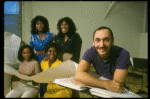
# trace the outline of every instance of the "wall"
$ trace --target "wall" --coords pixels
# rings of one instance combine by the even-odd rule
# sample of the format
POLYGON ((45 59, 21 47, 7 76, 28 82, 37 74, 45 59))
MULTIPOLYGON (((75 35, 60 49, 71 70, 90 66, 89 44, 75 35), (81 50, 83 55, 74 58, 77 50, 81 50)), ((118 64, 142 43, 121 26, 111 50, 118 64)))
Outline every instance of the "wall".
POLYGON ((59 19, 67 16, 73 19, 73 20, 76 25, 77 29, 77 33, 79 33, 83 41, 82 45, 81 54, 81 58, 85 51, 92 46, 93 40, 93 34, 94 30, 101 26, 107 26, 111 28, 114 34, 114 44, 124 48, 130 52, 130 56, 133 57, 139 57, 140 45, 140 35, 143 31, 143 27, 144 21, 143 23, 144 17, 144 3, 142 2, 126 2, 128 1, 119 2, 117 6, 112 11, 104 21, 104 16, 109 6, 109 2, 107 1, 23 1, 22 13, 23 13, 22 17, 23 17, 22 23, 23 27, 22 36, 23 40, 27 43, 29 43, 30 31, 30 23, 31 19, 35 17, 37 15, 42 15, 46 17, 48 19, 50 28, 50 32, 57 34, 57 28, 56 26, 59 19))
POLYGON ((143 58, 148 59, 148 6, 147 2, 144 2, 144 6, 145 4, 144 9, 144 19, 143 23, 144 23, 143 27, 143 31, 144 32, 140 33, 140 47, 139 54, 139 58, 143 58))
POLYGON ((31 1, 24 1, 26 2, 22 2, 22 40, 26 42, 28 44, 29 44, 30 36, 31 32, 30 34, 31 28, 31 21, 33 17, 32 18, 33 14, 32 3, 31 1))
POLYGON ((140 36, 140 45, 139 58, 149 59, 148 58, 148 33, 141 33, 140 36))

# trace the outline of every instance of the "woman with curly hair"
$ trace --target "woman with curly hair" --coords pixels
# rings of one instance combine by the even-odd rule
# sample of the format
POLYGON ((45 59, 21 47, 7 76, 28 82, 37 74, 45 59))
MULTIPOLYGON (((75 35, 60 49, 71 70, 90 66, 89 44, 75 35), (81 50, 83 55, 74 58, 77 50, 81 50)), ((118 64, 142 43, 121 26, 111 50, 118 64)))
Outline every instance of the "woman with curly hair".
MULTIPOLYGON (((71 60, 77 63, 79 63, 80 53, 82 44, 82 40, 79 34, 75 32, 77 31, 75 30, 77 30, 75 25, 72 19, 68 17, 63 17, 65 18, 62 18, 58 21, 57 26, 58 31, 59 31, 57 35, 57 37, 56 35, 52 41, 57 45, 59 53, 58 51, 58 59, 62 61, 71 60)), ((79 98, 79 93, 77 91, 73 90, 72 91, 72 97, 75 98, 79 98)))
POLYGON ((54 37, 53 42, 55 42, 59 50, 59 54, 58 58, 62 61, 66 61, 66 60, 70 59, 75 62, 79 63, 80 53, 82 44, 82 40, 79 34, 75 32, 77 31, 75 30, 77 30, 75 25, 72 19, 68 17, 63 17, 65 18, 62 18, 58 21, 57 26, 58 31, 59 31, 57 35, 57 36, 54 37))
POLYGON ((32 18, 31 25, 31 34, 30 38, 29 45, 36 50, 36 54, 38 61, 39 64, 44 58, 45 57, 47 57, 47 55, 45 55, 45 51, 44 50, 45 46, 52 38, 53 34, 50 32, 49 31, 49 26, 48 21, 45 17, 41 16, 37 15, 39 16, 36 16, 33 20, 32 18))
MULTIPOLYGON (((40 64, 43 59, 47 60, 47 55, 45 53, 45 47, 48 42, 50 42, 50 41, 52 38, 53 34, 50 32, 49 31, 49 26, 48 21, 45 17, 41 16, 37 15, 39 16, 36 16, 33 20, 32 18, 31 25, 31 36, 30 38, 29 45, 36 50, 36 53, 35 53, 37 57, 38 63, 40 64)), ((43 84, 40 85, 40 97, 43 97, 43 95, 46 90, 45 86, 47 85, 43 83, 43 84)))

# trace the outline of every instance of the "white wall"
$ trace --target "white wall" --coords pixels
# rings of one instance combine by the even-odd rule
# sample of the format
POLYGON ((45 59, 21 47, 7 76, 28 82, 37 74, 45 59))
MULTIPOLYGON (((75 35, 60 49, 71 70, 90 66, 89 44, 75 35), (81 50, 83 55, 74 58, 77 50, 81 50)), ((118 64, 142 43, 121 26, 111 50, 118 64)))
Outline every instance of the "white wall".
POLYGON ((46 17, 48 19, 50 28, 50 32, 57 34, 57 28, 56 26, 59 19, 67 16, 73 19, 73 20, 76 25, 77 29, 77 33, 79 33, 83 41, 81 52, 81 56, 83 55, 86 50, 92 46, 93 38, 93 34, 94 30, 101 26, 107 26, 111 28, 114 34, 115 45, 117 45, 124 48, 130 52, 130 56, 133 57, 139 57, 140 45, 140 35, 143 31, 144 17, 144 3, 142 2, 130 2, 124 1, 119 2, 117 6, 112 11, 104 21, 104 16, 109 6, 109 2, 107 1, 23 1, 22 14, 23 19, 22 26, 23 24, 22 36, 23 40, 27 43, 29 43, 30 31, 30 24, 31 19, 35 17, 37 15, 42 15, 46 17))
POLYGON ((30 34, 31 28, 31 21, 33 17, 33 16, 32 2, 30 1, 24 1, 26 2, 22 2, 22 40, 26 42, 28 44, 29 44, 30 36, 31 32, 30 34))
POLYGON ((143 58, 148 59, 148 33, 141 33, 140 36, 140 45, 139 58, 143 58))

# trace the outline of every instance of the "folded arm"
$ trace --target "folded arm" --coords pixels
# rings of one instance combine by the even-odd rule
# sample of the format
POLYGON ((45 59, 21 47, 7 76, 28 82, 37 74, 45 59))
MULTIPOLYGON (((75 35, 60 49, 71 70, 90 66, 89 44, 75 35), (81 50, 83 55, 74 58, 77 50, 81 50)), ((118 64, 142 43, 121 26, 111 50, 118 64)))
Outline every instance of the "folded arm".
POLYGON ((86 85, 96 87, 98 87, 105 88, 103 87, 105 83, 103 83, 104 81, 97 78, 88 73, 89 67, 90 69, 90 64, 86 61, 85 60, 81 60, 76 71, 75 80, 80 81, 80 82, 85 84, 86 85))
POLYGON ((123 85, 128 72, 127 71, 127 70, 116 69, 115 73, 114 74, 113 80, 101 80, 95 77, 88 73, 89 67, 90 69, 90 65, 87 61, 83 60, 79 63, 76 73, 75 78, 73 82, 77 81, 81 83, 82 83, 82 85, 92 86, 95 87, 104 88, 110 91, 115 92, 123 92, 124 90, 123 85))

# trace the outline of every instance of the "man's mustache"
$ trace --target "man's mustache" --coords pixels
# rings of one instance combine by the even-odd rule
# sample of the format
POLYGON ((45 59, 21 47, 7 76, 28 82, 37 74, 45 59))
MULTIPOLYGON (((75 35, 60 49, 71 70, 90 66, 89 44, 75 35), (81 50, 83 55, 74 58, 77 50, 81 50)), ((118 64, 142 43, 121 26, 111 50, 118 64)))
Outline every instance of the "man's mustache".
POLYGON ((107 49, 107 47, 97 47, 97 49, 107 49))

